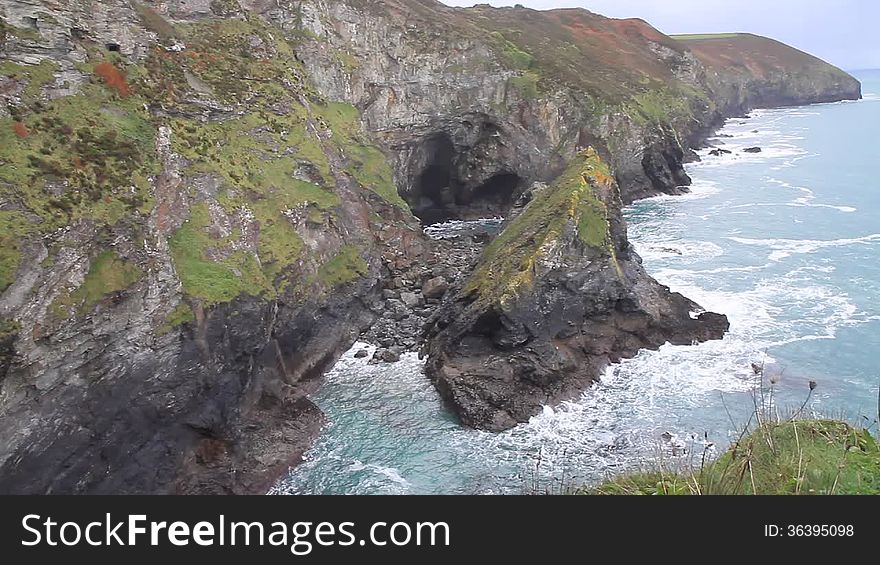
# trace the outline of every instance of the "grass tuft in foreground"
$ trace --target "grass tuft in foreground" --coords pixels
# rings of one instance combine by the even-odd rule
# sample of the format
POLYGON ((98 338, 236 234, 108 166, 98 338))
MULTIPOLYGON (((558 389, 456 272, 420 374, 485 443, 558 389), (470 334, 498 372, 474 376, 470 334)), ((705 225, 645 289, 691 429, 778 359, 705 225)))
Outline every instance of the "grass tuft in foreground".
POLYGON ((828 420, 796 420, 763 423, 753 432, 737 442, 717 460, 689 473, 646 472, 617 477, 594 488, 581 490, 583 494, 737 495, 746 494, 776 495, 819 494, 880 494, 880 447, 868 430, 854 428, 843 422, 828 420))
POLYGON ((837 420, 799 418, 818 384, 812 380, 809 384, 809 393, 800 408, 787 419, 781 419, 773 399, 775 384, 774 378, 765 379, 764 365, 752 364, 759 386, 753 395, 754 411, 752 419, 758 423, 752 427, 747 424, 737 440, 716 460, 708 461, 708 446, 698 467, 669 472, 662 468, 615 477, 595 487, 578 489, 579 494, 624 495, 658 494, 663 495, 723 495, 880 494, 880 447, 869 429, 858 428, 837 420))

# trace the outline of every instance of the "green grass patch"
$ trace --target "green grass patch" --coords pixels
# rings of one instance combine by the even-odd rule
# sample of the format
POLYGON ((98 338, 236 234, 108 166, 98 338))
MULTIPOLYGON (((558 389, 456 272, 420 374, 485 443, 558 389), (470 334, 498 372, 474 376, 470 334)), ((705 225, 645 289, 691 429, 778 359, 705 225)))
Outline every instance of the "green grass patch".
POLYGON ((355 144, 348 148, 347 156, 349 162, 345 170, 355 178, 361 186, 376 193, 387 202, 409 212, 409 206, 400 195, 393 178, 393 173, 384 154, 377 148, 371 145, 355 144))
POLYGON ((516 70, 525 70, 531 67, 534 59, 532 55, 507 38, 505 35, 498 31, 493 31, 488 35, 493 45, 498 51, 503 58, 507 65, 516 70))
POLYGON ((582 490, 583 494, 667 494, 680 495, 703 494, 741 495, 852 494, 880 494, 880 447, 869 431, 852 427, 843 422, 826 420, 797 420, 778 423, 766 423, 733 445, 720 457, 702 468, 683 473, 653 471, 620 476, 591 489, 582 490))
POLYGON ((60 319, 65 319, 73 315, 82 315, 91 311, 98 302, 108 295, 125 290, 143 277, 144 273, 136 264, 121 259, 115 252, 107 250, 100 253, 95 259, 91 261, 90 268, 81 285, 72 292, 59 295, 50 306, 50 311, 60 319))
POLYGON ((21 260, 21 244, 28 236, 39 230, 39 226, 34 224, 20 212, 10 211, 0 211, 0 292, 4 291, 15 279, 21 260))
POLYGON ((317 184, 333 186, 329 162, 316 135, 311 131, 304 112, 280 116, 263 112, 254 112, 232 120, 204 124, 182 119, 172 120, 173 149, 190 160, 196 170, 219 172, 232 186, 242 187, 260 193, 272 187, 288 192, 290 202, 312 202, 323 207, 332 207, 339 203, 339 197, 317 184), (298 160, 313 164, 321 174, 314 182, 307 182, 293 177, 298 160))
MULTIPOLYGON (((99 227, 114 225, 128 215, 147 215, 152 207, 150 177, 158 171, 154 141, 155 131, 141 99, 121 98, 96 82, 84 85, 81 94, 52 100, 43 99, 41 90, 55 79, 56 65, 45 61, 38 65, 21 65, 9 62, 0 63, 0 73, 26 84, 20 104, 9 107, 10 117, 0 119, 0 199, 20 210, 0 212, 0 289, 5 289, 13 280, 21 259, 21 245, 28 239, 80 220, 90 220, 99 227)), ((108 292, 114 292, 113 279, 100 271, 106 256, 96 259, 97 272, 78 291, 62 297, 55 308, 64 315, 77 314, 91 308, 102 295, 101 280, 108 279, 108 292)), ((124 276, 132 273, 123 269, 120 274, 124 276)))
POLYGON ((318 269, 317 277, 321 282, 330 287, 340 286, 346 284, 366 275, 368 272, 368 265, 364 260, 358 247, 351 245, 346 245, 330 260, 324 264, 318 269))
POLYGON ((189 219, 168 240, 177 273, 187 294, 211 304, 229 302, 243 293, 254 295, 274 295, 273 290, 253 255, 243 251, 230 251, 226 248, 229 242, 212 237, 207 228, 211 225, 209 210, 206 204, 197 204, 191 208, 189 219), (207 256, 211 250, 223 255, 223 259, 216 260, 207 256))
POLYGON ((43 60, 37 65, 25 65, 7 61, 0 62, 0 74, 18 80, 25 80, 27 83, 22 94, 23 103, 26 105, 32 104, 40 97, 43 87, 53 82, 55 78, 55 73, 59 70, 57 64, 49 60, 43 60))
POLYGON ((41 231, 54 229, 79 219, 92 219, 101 224, 111 225, 130 212, 148 213, 153 205, 148 177, 157 171, 153 128, 145 111, 132 99, 121 101, 98 85, 87 85, 81 95, 61 98, 47 103, 38 102, 24 109, 18 117, 26 129, 28 135, 21 136, 11 118, 0 119, 0 199, 19 203, 41 218, 41 231))
POLYGON ((601 252, 611 252, 605 204, 594 194, 594 186, 614 182, 609 169, 592 147, 577 154, 566 170, 547 188, 536 195, 534 199, 492 242, 485 251, 480 262, 465 286, 466 292, 475 293, 483 300, 504 301, 516 295, 521 286, 532 283, 536 265, 548 246, 554 244, 563 233, 569 223, 573 221, 582 244, 601 252))
POLYGON ((692 103, 697 99, 708 104, 708 99, 705 93, 692 89, 683 89, 679 91, 672 91, 665 89, 651 89, 633 96, 624 106, 624 110, 636 123, 649 124, 669 124, 681 119, 690 119, 693 115, 692 103))
MULTIPOLYGON (((302 239, 286 218, 275 216, 263 221, 260 230, 258 251, 264 271, 271 281, 280 275, 284 268, 294 263, 303 253, 304 244, 302 239)), ((286 281, 282 281, 280 290, 286 281)))
MULTIPOLYGON (((214 93, 225 103, 245 106, 264 105, 294 101, 298 95, 317 98, 317 94, 311 86, 301 65, 280 30, 273 28, 256 16, 246 15, 245 19, 225 18, 178 26, 178 30, 188 49, 175 53, 156 51, 150 67, 162 73, 178 74, 170 66, 174 65, 187 70, 211 86, 214 93)), ((185 88, 171 84, 171 88, 178 94, 185 92, 185 88)), ((181 96, 175 96, 176 102, 181 103, 181 96)))
POLYGON ((538 85, 540 76, 538 74, 530 71, 525 71, 521 75, 512 77, 508 79, 511 87, 522 95, 526 99, 534 99, 538 97, 540 92, 538 85))
POLYGON ((384 154, 367 139, 361 129, 360 114, 354 106, 345 103, 331 102, 323 106, 312 106, 314 110, 332 132, 331 140, 335 146, 346 159, 345 171, 357 180, 362 187, 375 192, 386 201, 409 212, 409 207, 399 194, 393 178, 393 173, 384 154))
POLYGON ((156 335, 161 336, 166 334, 178 327, 195 321, 195 316, 190 306, 185 303, 181 303, 174 308, 166 317, 164 321, 156 330, 156 335))

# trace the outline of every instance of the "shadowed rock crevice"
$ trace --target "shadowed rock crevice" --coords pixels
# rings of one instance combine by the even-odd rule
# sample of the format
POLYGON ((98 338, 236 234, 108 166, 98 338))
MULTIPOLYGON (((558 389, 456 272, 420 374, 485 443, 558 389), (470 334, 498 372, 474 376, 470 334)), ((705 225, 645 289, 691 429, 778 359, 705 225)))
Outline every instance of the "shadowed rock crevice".
POLYGON ((467 195, 470 199, 466 204, 473 213, 485 209, 485 215, 490 216, 502 215, 510 208, 516 194, 521 187, 521 180, 519 176, 513 173, 501 173, 491 176, 487 181, 475 188, 471 194, 467 195))

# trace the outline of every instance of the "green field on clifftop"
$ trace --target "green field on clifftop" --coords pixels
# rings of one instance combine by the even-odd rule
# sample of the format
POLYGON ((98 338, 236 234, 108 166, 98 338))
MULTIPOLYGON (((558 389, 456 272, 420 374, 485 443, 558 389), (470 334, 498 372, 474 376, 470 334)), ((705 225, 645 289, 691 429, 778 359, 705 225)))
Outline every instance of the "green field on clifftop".
POLYGON ((739 37, 744 34, 738 33, 718 33, 714 34, 684 34, 670 35, 671 38, 682 41, 695 40, 727 39, 739 37))

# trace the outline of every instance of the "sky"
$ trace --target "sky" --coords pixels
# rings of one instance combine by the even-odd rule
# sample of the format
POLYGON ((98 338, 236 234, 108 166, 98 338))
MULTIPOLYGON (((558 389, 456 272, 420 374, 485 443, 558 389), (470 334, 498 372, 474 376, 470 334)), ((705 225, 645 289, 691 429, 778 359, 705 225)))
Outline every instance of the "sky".
MULTIPOLYGON (((748 32, 771 37, 815 55, 847 70, 873 69, 880 68, 880 3, 876 0, 516 0, 509 2, 502 0, 479 0, 497 6, 508 6, 518 3, 534 9, 546 9, 564 7, 581 7, 606 16, 619 18, 639 17, 647 21, 664 33, 748 32)), ((475 0, 440 0, 449 5, 468 6, 475 4, 475 0)))

